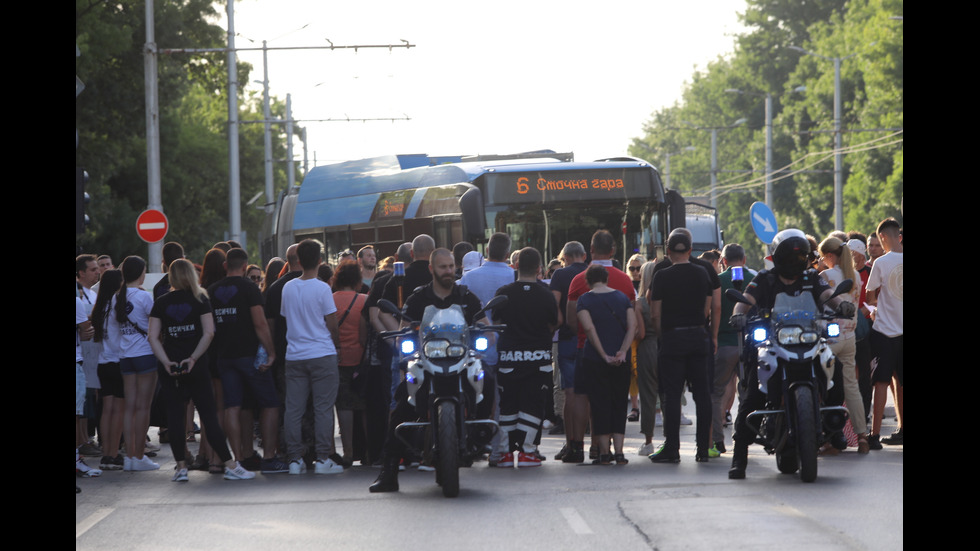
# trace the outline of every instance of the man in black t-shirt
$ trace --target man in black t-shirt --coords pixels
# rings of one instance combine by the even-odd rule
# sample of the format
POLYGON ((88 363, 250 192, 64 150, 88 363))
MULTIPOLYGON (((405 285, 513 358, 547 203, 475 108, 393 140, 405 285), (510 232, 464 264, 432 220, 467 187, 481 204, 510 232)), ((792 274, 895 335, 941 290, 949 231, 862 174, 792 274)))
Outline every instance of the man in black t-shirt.
POLYGON ((216 330, 212 350, 217 356, 217 363, 222 381, 225 408, 224 427, 236 458, 240 462, 245 461, 247 452, 251 453, 251 443, 245 446, 241 436, 240 415, 245 387, 249 388, 261 411, 261 426, 264 446, 263 473, 288 472, 288 465, 276 458, 276 444, 279 438, 278 425, 280 403, 270 368, 276 359, 276 353, 265 315, 262 295, 255 283, 244 277, 248 266, 248 255, 243 249, 233 248, 228 251, 225 262, 227 276, 208 288, 216 330), (260 342, 268 354, 268 359, 256 367, 256 355, 260 342))
POLYGON ((697 418, 696 437, 697 445, 696 462, 707 462, 710 445, 711 413, 710 389, 707 365, 709 352, 705 320, 711 308, 714 292, 707 270, 690 262, 692 244, 690 232, 675 230, 668 237, 668 254, 672 265, 655 273, 651 286, 651 316, 655 330, 661 337, 659 356, 659 383, 664 396, 663 410, 665 443, 658 451, 648 457, 655 463, 679 462, 679 435, 681 400, 685 380, 690 384, 696 407, 697 418))
MULTIPOLYGON (((448 249, 440 248, 433 251, 428 264, 432 279, 430 283, 416 290, 406 301, 403 312, 408 318, 420 322, 427 305, 445 309, 457 303, 462 307, 467 325, 473 325, 474 321, 486 323, 486 317, 474 320, 474 316, 482 307, 479 299, 463 287, 455 284, 455 267, 453 255, 448 249)), ((395 429, 400 423, 413 420, 418 417, 416 408, 409 403, 406 383, 402 380, 395 393, 396 404, 389 419, 387 439, 384 446, 382 471, 377 479, 369 488, 372 493, 398 491, 398 473, 399 463, 405 451, 405 445, 395 434, 395 429)), ((402 325, 408 327, 408 322, 402 321, 402 325)))
POLYGON ((499 288, 495 295, 508 296, 508 302, 494 311, 495 321, 508 325, 496 346, 499 354, 497 379, 500 387, 500 428, 509 438, 509 448, 497 464, 498 467, 513 467, 516 461, 518 467, 541 466, 541 461, 535 454, 537 448, 534 443, 543 421, 545 403, 552 371, 551 356, 551 342, 558 320, 557 304, 553 295, 537 279, 541 265, 541 257, 536 249, 529 247, 518 252, 518 281, 499 288))

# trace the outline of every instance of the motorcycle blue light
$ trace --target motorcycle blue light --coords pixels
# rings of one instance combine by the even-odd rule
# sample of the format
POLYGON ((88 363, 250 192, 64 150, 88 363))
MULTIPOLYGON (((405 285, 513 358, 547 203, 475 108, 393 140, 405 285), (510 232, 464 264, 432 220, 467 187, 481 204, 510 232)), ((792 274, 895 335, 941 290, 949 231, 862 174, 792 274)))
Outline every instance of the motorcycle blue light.
POLYGON ((768 333, 766 328, 762 327, 759 327, 752 330, 752 339, 756 342, 760 343, 766 341, 768 337, 768 333))
POLYGON ((412 355, 415 351, 415 344, 414 340, 406 339, 401 341, 400 345, 402 354, 407 355, 412 355))
POLYGON ((837 323, 831 323, 827 325, 827 333, 828 337, 832 338, 840 336, 840 325, 837 323))
POLYGON ((485 337, 476 337, 475 341, 474 346, 476 350, 482 352, 487 350, 489 346, 489 340, 485 337))
POLYGON ((406 382, 409 384, 414 384, 416 381, 413 375, 409 373, 406 373, 406 382))

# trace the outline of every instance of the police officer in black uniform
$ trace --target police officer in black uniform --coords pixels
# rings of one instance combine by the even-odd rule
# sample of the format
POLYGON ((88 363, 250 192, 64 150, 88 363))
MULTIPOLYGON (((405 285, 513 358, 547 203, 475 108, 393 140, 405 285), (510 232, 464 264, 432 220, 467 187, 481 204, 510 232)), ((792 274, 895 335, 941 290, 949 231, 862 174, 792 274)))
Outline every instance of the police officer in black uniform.
MULTIPOLYGON (((455 262, 451 251, 440 247, 432 252, 429 263, 432 281, 426 285, 420 287, 406 300, 403 312, 406 317, 413 320, 421 320, 426 307, 431 305, 443 309, 459 303, 462 307, 467 325, 473 325, 473 317, 482 307, 480 300, 463 286, 455 284, 455 262)), ((398 474, 399 462, 405 451, 404 445, 395 434, 395 429, 400 423, 418 419, 417 409, 408 403, 408 395, 406 383, 402 381, 396 390, 395 397, 397 404, 389 419, 388 432, 384 447, 382 472, 369 489, 371 493, 398 491, 398 474)), ((485 317, 477 321, 488 323, 485 317)), ((407 322, 403 322, 403 326, 407 326, 407 322)))
MULTIPOLYGON (((815 270, 809 269, 810 246, 805 234, 797 229, 787 229, 778 233, 773 240, 773 270, 762 270, 747 287, 744 295, 749 304, 737 303, 729 324, 742 331, 746 325, 746 315, 752 307, 771 309, 778 294, 784 292, 794 296, 807 291, 812 294, 817 305, 827 300, 833 291, 815 270)), ((752 412, 765 406, 767 398, 758 387, 755 358, 743 358, 746 369, 742 375, 746 388, 745 397, 740 403, 734 427, 734 453, 729 479, 745 479, 748 446, 754 441, 754 433, 746 424, 746 418, 752 412)), ((832 308, 839 308, 839 312, 846 318, 854 315, 854 305, 836 297, 825 304, 832 308)))

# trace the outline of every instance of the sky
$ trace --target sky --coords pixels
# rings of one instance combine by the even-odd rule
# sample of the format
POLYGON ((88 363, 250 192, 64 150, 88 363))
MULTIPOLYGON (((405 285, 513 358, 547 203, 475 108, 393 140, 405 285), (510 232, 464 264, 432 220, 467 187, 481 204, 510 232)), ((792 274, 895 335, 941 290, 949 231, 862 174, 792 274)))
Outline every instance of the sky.
MULTIPOLYGON (((323 0, 236 0, 235 5, 236 47, 289 47, 341 45, 414 44, 412 48, 344 50, 284 50, 267 52, 270 93, 283 99, 290 93, 293 118, 307 127, 309 166, 391 154, 465 155, 514 153, 542 149, 574 153, 577 161, 624 155, 653 112, 678 102, 694 71, 733 51, 735 35, 744 31, 736 16, 746 8, 743 0, 547 0, 447 1, 443 0, 331 2, 323 0), (356 122, 301 122, 305 119, 394 118, 411 120, 356 122)), ((263 80, 262 52, 239 52, 239 60, 253 64, 252 81, 263 80)), ((295 159, 302 160, 301 143, 296 139, 295 159)), ((261 92, 261 85, 253 82, 246 89, 261 92)))

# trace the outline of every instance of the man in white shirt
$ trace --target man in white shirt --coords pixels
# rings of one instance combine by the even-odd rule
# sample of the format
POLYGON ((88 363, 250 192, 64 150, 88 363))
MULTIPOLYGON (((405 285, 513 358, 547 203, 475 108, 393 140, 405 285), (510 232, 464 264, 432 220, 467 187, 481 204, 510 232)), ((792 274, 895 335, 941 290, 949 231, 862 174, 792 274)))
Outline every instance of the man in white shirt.
POLYGON ((874 322, 870 336, 872 353, 872 380, 874 384, 872 428, 869 443, 871 449, 882 449, 881 444, 903 444, 903 383, 904 379, 903 352, 904 337, 903 312, 904 301, 903 292, 903 246, 901 240, 899 223, 893 217, 880 222, 876 233, 886 254, 875 259, 867 285, 867 303, 877 307, 873 315, 874 322), (899 428, 897 432, 882 441, 879 436, 886 402, 888 387, 894 376, 896 387, 896 406, 899 428))

